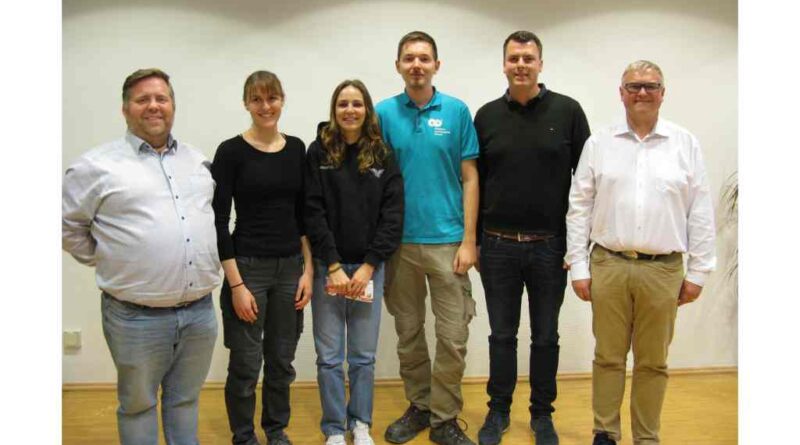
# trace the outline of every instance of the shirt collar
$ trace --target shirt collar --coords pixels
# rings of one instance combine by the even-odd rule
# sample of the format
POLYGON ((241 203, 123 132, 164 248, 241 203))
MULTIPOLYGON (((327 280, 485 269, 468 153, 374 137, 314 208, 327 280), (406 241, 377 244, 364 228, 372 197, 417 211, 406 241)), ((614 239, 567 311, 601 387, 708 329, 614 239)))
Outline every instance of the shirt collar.
MULTIPOLYGON (((420 109, 420 111, 424 111, 430 108, 441 108, 441 95, 434 86, 433 88, 433 95, 430 100, 425 106, 420 109)), ((419 109, 416 104, 410 97, 404 89, 402 94, 401 99, 407 107, 411 107, 415 109, 419 109)))
MULTIPOLYGON (((149 150, 155 152, 155 149, 148 143, 128 130, 125 137, 129 144, 135 149, 137 153, 140 152, 149 150)), ((177 148, 177 140, 169 133, 165 153, 174 152, 177 148)))
MULTIPOLYGON (((667 138, 671 135, 670 134, 668 127, 663 120, 659 117, 653 129, 647 137, 656 136, 667 138)), ((632 128, 631 129, 628 122, 626 118, 623 122, 617 125, 613 133, 616 136, 626 135, 630 135, 636 138, 636 135, 632 128)))
POLYGON ((508 88, 506 90, 503 96, 509 105, 514 105, 520 107, 528 107, 541 100, 546 95, 548 91, 544 83, 539 83, 538 85, 540 89, 539 93, 534 97, 529 100, 526 104, 521 104, 513 99, 508 88))

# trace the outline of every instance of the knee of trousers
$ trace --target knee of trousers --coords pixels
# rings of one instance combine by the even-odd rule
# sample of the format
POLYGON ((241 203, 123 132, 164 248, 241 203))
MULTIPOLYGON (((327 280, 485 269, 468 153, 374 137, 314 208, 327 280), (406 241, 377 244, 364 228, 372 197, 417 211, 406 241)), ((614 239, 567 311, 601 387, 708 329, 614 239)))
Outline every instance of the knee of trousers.
POLYGON ((252 381, 254 386, 258 378, 260 373, 263 361, 263 355, 261 350, 257 349, 252 350, 240 349, 231 349, 229 355, 228 374, 228 378, 234 378, 234 379, 248 382, 252 381))
POLYGON ((119 409, 120 414, 131 415, 135 415, 157 408, 157 394, 153 391, 143 391, 137 390, 131 391, 127 391, 123 388, 119 388, 119 393, 118 395, 120 404, 119 409))
POLYGON ((530 338, 532 346, 537 347, 547 347, 558 346, 560 337, 558 333, 557 329, 553 329, 545 331, 534 331, 530 338))
POLYGON ((500 333, 492 332, 488 337, 489 343, 491 347, 501 347, 505 348, 512 347, 515 351, 517 346, 518 342, 517 337, 515 333, 500 333))
POLYGON ((395 326, 398 337, 398 343, 402 345, 410 343, 422 336, 424 341, 424 320, 417 317, 395 316, 395 326))
POLYGON ((626 372, 626 356, 618 357, 607 357, 599 356, 596 354, 593 363, 594 367, 610 371, 617 371, 626 372))
POLYGON ((438 341, 445 344, 450 345, 456 348, 465 348, 469 333, 468 323, 466 320, 458 321, 446 321, 440 318, 435 321, 435 334, 438 341))
POLYGON ((350 368, 356 367, 360 367, 373 366, 375 363, 375 352, 352 352, 348 352, 347 359, 348 364, 350 368))

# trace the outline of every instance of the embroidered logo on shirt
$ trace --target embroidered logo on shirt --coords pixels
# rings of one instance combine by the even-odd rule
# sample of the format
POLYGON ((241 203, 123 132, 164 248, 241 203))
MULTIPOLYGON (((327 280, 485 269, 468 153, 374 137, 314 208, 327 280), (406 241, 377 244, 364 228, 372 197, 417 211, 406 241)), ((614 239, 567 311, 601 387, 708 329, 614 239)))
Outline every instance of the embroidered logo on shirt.
POLYGON ((384 169, 381 169, 371 168, 369 169, 376 178, 380 178, 384 171, 384 169))
POLYGON ((428 123, 429 127, 433 128, 433 134, 436 136, 440 136, 450 134, 450 130, 442 127, 443 123, 442 119, 429 118, 428 123))

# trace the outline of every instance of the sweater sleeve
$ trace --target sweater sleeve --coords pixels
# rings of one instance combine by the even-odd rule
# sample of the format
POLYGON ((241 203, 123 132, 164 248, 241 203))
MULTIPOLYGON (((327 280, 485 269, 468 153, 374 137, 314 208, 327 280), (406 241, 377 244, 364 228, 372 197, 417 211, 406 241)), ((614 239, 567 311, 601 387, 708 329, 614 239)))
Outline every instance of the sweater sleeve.
POLYGON ((386 166, 384 174, 386 177, 383 189, 379 214, 379 219, 373 239, 372 239, 365 255, 365 262, 375 267, 389 258, 399 246, 402 238, 404 211, 404 187, 402 175, 391 151, 386 160, 386 166))
POLYGON ((327 214, 319 168, 321 149, 316 141, 311 144, 306 155, 304 219, 307 234, 312 247, 313 256, 328 264, 337 263, 340 259, 335 243, 334 236, 327 224, 327 214))
POLYGON ((211 168, 211 173, 216 184, 212 204, 215 215, 215 223, 219 256, 221 261, 227 260, 235 257, 234 244, 229 229, 229 224, 237 166, 237 160, 235 156, 234 146, 223 142, 217 149, 211 168))
POLYGON ((301 186, 296 196, 295 209, 295 219, 297 226, 297 230, 300 236, 306 236, 307 234, 306 226, 304 218, 305 208, 305 190, 306 186, 305 173, 305 164, 307 155, 304 143, 298 139, 299 145, 298 149, 300 158, 299 169, 299 173, 301 180, 301 186))

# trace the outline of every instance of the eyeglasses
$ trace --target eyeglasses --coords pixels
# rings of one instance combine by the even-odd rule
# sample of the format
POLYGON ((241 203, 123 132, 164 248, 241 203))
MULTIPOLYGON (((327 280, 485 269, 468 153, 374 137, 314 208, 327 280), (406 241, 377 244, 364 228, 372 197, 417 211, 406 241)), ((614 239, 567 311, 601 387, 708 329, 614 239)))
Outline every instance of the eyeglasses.
POLYGON ((627 92, 632 94, 636 94, 640 92, 642 88, 648 93, 652 93, 657 91, 662 88, 662 84, 657 82, 650 82, 646 83, 627 83, 622 86, 627 92))

